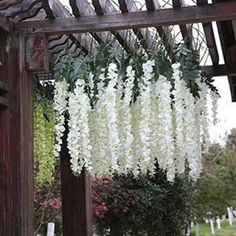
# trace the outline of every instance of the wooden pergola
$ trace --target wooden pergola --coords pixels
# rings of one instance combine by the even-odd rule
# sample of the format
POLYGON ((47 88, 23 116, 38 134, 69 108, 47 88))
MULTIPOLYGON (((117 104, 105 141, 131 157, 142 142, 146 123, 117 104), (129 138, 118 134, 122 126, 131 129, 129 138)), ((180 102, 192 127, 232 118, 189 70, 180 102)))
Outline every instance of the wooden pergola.
MULTIPOLYGON (((41 78, 50 76, 49 67, 49 61, 54 59, 67 47, 75 54, 86 54, 91 50, 97 50, 91 46, 91 39, 95 44, 104 43, 108 39, 112 39, 115 45, 128 52, 134 50, 133 46, 127 40, 126 33, 130 32, 144 49, 151 49, 154 40, 150 27, 158 33, 170 58, 174 61, 171 44, 166 32, 166 27, 173 25, 179 25, 180 32, 188 47, 193 47, 189 43, 191 36, 190 24, 199 23, 203 25, 203 32, 212 63, 210 66, 202 66, 202 70, 213 76, 228 76, 232 98, 232 102, 236 100, 236 1, 214 0, 210 5, 207 0, 198 0, 194 6, 185 6, 184 0, 172 0, 172 7, 162 9, 158 0, 146 0, 142 10, 136 4, 135 0, 117 0, 118 6, 114 5, 114 1, 108 0, 70 0, 71 13, 57 0, 0 0, 0 169, 1 173, 0 184, 0 235, 7 236, 33 236, 33 166, 32 141, 33 137, 32 122, 32 74, 36 74, 41 78), (216 21, 223 53, 225 64, 219 65, 219 53, 217 47, 212 25, 212 21, 216 21)), ((64 143, 62 150, 61 159, 63 218, 63 228, 65 236, 73 236, 78 235, 85 236, 92 235, 91 222, 91 203, 89 179, 85 172, 77 179, 71 173, 67 148, 64 143)))

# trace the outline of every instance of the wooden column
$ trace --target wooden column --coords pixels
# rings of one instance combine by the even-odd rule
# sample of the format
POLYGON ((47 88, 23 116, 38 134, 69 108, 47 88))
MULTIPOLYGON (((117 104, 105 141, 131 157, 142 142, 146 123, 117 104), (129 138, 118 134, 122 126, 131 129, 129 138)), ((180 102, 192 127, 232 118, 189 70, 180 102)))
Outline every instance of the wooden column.
POLYGON ((91 199, 91 189, 89 177, 84 169, 82 173, 79 177, 76 177, 72 174, 70 166, 70 158, 68 153, 67 142, 66 143, 67 131, 63 138, 63 142, 61 154, 61 165, 62 199, 62 206, 63 228, 63 236, 92 236, 92 222, 91 199))
POLYGON ((25 58, 24 49, 25 45, 23 36, 16 35, 12 34, 8 35, 0 31, 0 80, 6 84, 7 90, 5 97, 8 101, 7 107, 0 106, 0 195, 0 235, 7 236, 33 236, 33 177, 32 144, 32 82, 25 69, 25 58))

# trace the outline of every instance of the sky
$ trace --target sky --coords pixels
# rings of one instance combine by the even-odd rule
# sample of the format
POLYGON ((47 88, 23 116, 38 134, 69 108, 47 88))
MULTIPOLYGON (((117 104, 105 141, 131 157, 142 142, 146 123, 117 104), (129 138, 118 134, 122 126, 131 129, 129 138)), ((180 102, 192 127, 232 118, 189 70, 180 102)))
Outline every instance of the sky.
MULTIPOLYGON (((218 105, 218 119, 219 121, 217 125, 213 126, 211 125, 209 130, 211 142, 217 142, 223 144, 224 144, 225 136, 232 128, 236 128, 236 101, 234 104, 231 100, 231 98, 230 91, 228 81, 226 76, 221 76, 223 77, 215 77, 215 81, 214 84, 217 88, 221 97, 219 100, 218 105)), ((217 30, 216 24, 217 23, 213 22, 213 28, 217 46, 219 52, 220 64, 224 64, 224 61, 221 48, 219 37, 217 30)), ((69 6, 69 0, 59 0, 61 1, 63 5, 68 6, 69 6)), ((191 5, 193 4, 193 0, 185 0, 185 2, 191 5)), ((205 64, 211 64, 210 59, 209 57, 205 64)), ((138 0, 141 2, 144 0, 138 0)), ((211 0, 209 0, 210 3, 211 0)))

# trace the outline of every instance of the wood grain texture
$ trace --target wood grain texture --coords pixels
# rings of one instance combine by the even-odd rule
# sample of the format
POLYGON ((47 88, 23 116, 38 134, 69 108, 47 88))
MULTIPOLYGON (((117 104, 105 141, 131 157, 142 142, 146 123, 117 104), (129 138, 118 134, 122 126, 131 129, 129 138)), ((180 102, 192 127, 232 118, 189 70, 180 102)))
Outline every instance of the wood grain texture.
POLYGON ((25 69, 25 44, 24 37, 13 35, 5 37, 5 44, 4 51, 7 47, 9 50, 5 51, 4 66, 0 72, 1 77, 5 78, 5 82, 8 86, 9 104, 7 108, 0 110, 0 128, 1 132, 0 139, 0 163, 1 177, 0 200, 0 235, 12 236, 16 235, 33 236, 33 182, 32 137, 32 82, 25 69))
POLYGON ((207 75, 215 77, 222 76, 236 76, 236 66, 234 64, 228 65, 223 65, 223 64, 221 65, 204 66, 201 67, 201 70, 207 74, 207 75))
MULTIPOLYGON (((236 51, 234 49, 236 42, 232 21, 228 20, 228 21, 221 22, 217 22, 217 26, 220 38, 222 48, 223 52, 224 59, 226 64, 230 65, 231 64, 235 65, 236 63, 236 59, 235 55, 236 51)), ((234 103, 236 100, 236 76, 228 76, 228 80, 230 88, 231 94, 231 98, 234 103)), ((221 0, 213 0, 214 4, 222 4, 225 3, 221 0)), ((222 9, 222 15, 224 10, 225 9, 222 9)))
POLYGON ((108 14, 100 16, 85 16, 78 19, 73 18, 61 19, 56 19, 52 21, 43 20, 23 22, 20 22, 15 25, 15 30, 25 30, 29 33, 37 33, 41 32, 51 34, 73 33, 90 32, 109 31, 127 29, 133 29, 151 27, 174 25, 183 24, 202 22, 204 23, 214 21, 224 21, 236 19, 236 2, 226 2, 203 6, 194 6, 177 9, 163 9, 152 12, 145 11, 135 12, 131 12, 126 14, 118 13, 108 14))

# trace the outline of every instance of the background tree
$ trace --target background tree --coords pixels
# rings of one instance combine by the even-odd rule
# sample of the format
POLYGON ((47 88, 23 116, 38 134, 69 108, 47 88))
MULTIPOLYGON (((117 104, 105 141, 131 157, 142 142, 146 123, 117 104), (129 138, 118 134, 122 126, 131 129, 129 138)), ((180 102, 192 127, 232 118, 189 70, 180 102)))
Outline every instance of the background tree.
POLYGON ((200 216, 204 215, 208 212, 210 212, 214 215, 220 215, 225 213, 227 206, 231 205, 236 207, 236 129, 232 129, 226 138, 226 145, 223 147, 218 144, 214 144, 210 147, 209 151, 205 156, 203 160, 204 169, 201 177, 198 182, 197 186, 197 191, 198 205, 197 212, 200 216))

